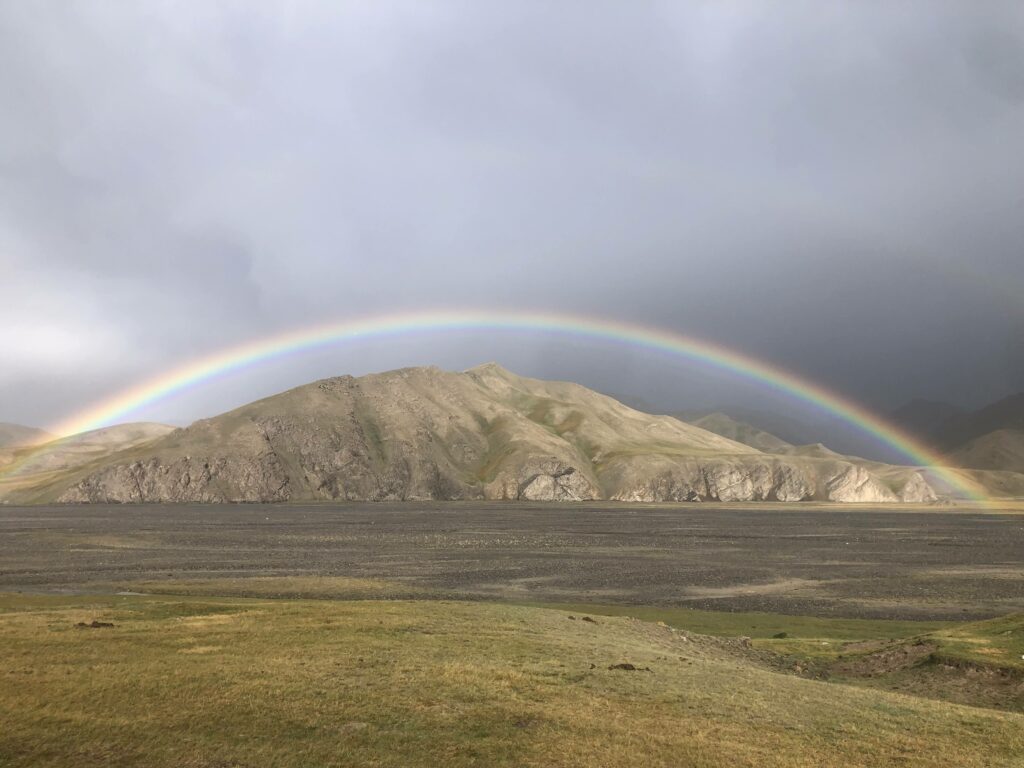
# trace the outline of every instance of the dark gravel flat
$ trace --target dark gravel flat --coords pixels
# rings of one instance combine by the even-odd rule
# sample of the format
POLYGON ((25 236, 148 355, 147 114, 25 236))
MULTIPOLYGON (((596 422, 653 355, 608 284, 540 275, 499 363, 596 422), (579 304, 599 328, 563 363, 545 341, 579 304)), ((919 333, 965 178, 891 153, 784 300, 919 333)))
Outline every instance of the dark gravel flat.
POLYGON ((142 581, 320 575, 386 579, 436 596, 544 601, 576 601, 674 605, 725 610, 759 610, 818 615, 923 618, 981 617, 1024 610, 1024 515, 944 510, 873 510, 865 507, 681 506, 454 504, 291 505, 0 507, 0 591, 89 591, 142 581))

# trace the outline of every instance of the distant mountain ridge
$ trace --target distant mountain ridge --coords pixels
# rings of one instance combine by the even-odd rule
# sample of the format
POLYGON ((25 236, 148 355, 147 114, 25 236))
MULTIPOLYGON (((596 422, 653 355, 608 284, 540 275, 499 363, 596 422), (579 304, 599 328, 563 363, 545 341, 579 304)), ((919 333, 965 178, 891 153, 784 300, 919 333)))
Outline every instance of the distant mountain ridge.
POLYGON ((51 439, 0 450, 0 502, 13 492, 16 496, 19 489, 45 483, 90 466, 94 462, 104 460, 121 452, 142 446, 173 431, 175 427, 154 423, 126 423, 58 439, 46 434, 51 439))
POLYGON ((55 437, 44 430, 12 423, 0 422, 0 449, 15 448, 48 441, 55 437))
POLYGON ((915 400, 892 413, 892 420, 932 446, 936 451, 949 457, 950 465, 967 468, 1024 473, 1024 393, 1017 393, 972 412, 946 404, 923 400, 915 400))
POLYGON ((952 464, 956 466, 977 469, 997 470, 1024 473, 1024 430, 997 430, 968 441, 950 454, 952 464))
POLYGON ((769 434, 774 438, 790 445, 800 445, 818 442, 824 439, 822 433, 813 426, 795 418, 781 414, 737 405, 721 405, 711 409, 690 409, 670 411, 670 415, 690 423, 718 414, 725 415, 731 420, 748 428, 769 434))
POLYGON ((0 469, 13 461, 19 452, 31 446, 48 442, 54 439, 53 435, 41 429, 10 423, 0 422, 0 469))
POLYGON ((958 420, 941 437, 942 445, 957 466, 1024 473, 1024 393, 1018 393, 985 407, 958 420))
POLYGON ((949 424, 940 436, 940 442, 943 447, 951 449, 961 446, 970 441, 998 430, 1009 430, 1024 431, 1024 392, 1007 397, 973 412, 967 414, 949 424))
POLYGON ((140 446, 174 431, 175 427, 154 422, 135 422, 110 426, 49 441, 44 449, 32 452, 18 465, 17 475, 60 471, 77 467, 116 452, 140 446))
POLYGON ((783 453, 794 446, 768 432, 736 419, 724 413, 718 411, 693 419, 683 419, 694 425, 767 453, 783 453))
MULTIPOLYGON (((32 487, 22 486, 12 498, 22 501, 102 502, 453 499, 676 501, 822 500, 880 502, 935 500, 936 494, 918 470, 847 459, 819 446, 800 448, 772 443, 771 447, 791 454, 769 452, 671 417, 645 414, 574 383, 522 378, 492 363, 458 373, 432 368, 409 368, 356 378, 345 376, 314 382, 170 432, 137 446, 48 477, 32 487)), ((745 430, 735 436, 762 442, 768 438, 745 430)))

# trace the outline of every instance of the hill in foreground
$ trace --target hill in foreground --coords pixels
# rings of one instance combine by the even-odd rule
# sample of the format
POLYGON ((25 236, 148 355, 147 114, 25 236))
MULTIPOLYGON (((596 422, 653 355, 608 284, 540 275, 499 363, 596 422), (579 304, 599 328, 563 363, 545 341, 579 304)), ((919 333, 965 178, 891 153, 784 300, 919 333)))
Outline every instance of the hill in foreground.
POLYGON ((789 502, 812 499, 851 502, 931 501, 937 496, 918 470, 860 462, 825 452, 774 455, 668 416, 649 416, 574 383, 541 381, 517 376, 492 363, 459 373, 430 368, 412 368, 355 378, 346 375, 305 385, 195 424, 20 492, 16 500, 81 502, 489 499, 552 501, 603 499, 627 501, 774 500, 789 502))
POLYGON ((1024 747, 1024 715, 785 675, 743 640, 708 637, 636 620, 506 605, 426 601, 313 601, 142 596, 66 596, 0 595, 0 661, 6 669, 0 680, 0 763, 11 768, 46 765, 249 766, 375 765, 380 766, 575 766, 832 767, 1019 766, 1024 747))

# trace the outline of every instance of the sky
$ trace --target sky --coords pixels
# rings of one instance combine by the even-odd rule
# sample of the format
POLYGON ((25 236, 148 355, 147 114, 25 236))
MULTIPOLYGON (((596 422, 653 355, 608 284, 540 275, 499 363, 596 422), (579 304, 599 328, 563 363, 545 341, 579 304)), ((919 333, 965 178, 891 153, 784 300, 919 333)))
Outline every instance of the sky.
MULTIPOLYGON (((458 308, 558 311, 640 323, 686 333, 768 361, 884 412, 918 396, 972 408, 1024 389, 1024 6, 1017 2, 505 2, 92 2, 0 0, 0 420, 46 427, 133 384, 216 350, 286 330, 395 312, 458 308)), ((734 404, 785 409, 762 388, 691 361, 665 359, 637 349, 544 335, 467 332, 345 345, 239 372, 157 404, 132 417, 184 423, 317 378, 429 363, 456 370, 493 359, 522 374, 568 379, 668 409, 734 404)))

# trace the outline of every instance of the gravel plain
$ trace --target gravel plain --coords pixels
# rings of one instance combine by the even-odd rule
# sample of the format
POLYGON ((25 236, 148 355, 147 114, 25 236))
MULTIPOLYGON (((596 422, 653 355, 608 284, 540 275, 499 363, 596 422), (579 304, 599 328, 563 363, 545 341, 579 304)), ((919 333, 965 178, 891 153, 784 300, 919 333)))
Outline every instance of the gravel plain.
POLYGON ((397 596, 520 601, 638 604, 828 616, 936 619, 980 618, 1024 610, 1024 514, 938 508, 873 509, 860 506, 686 505, 407 503, 325 505, 203 505, 0 507, 0 591, 82 592, 130 589, 140 583, 264 577, 338 577, 386 580, 397 596))

